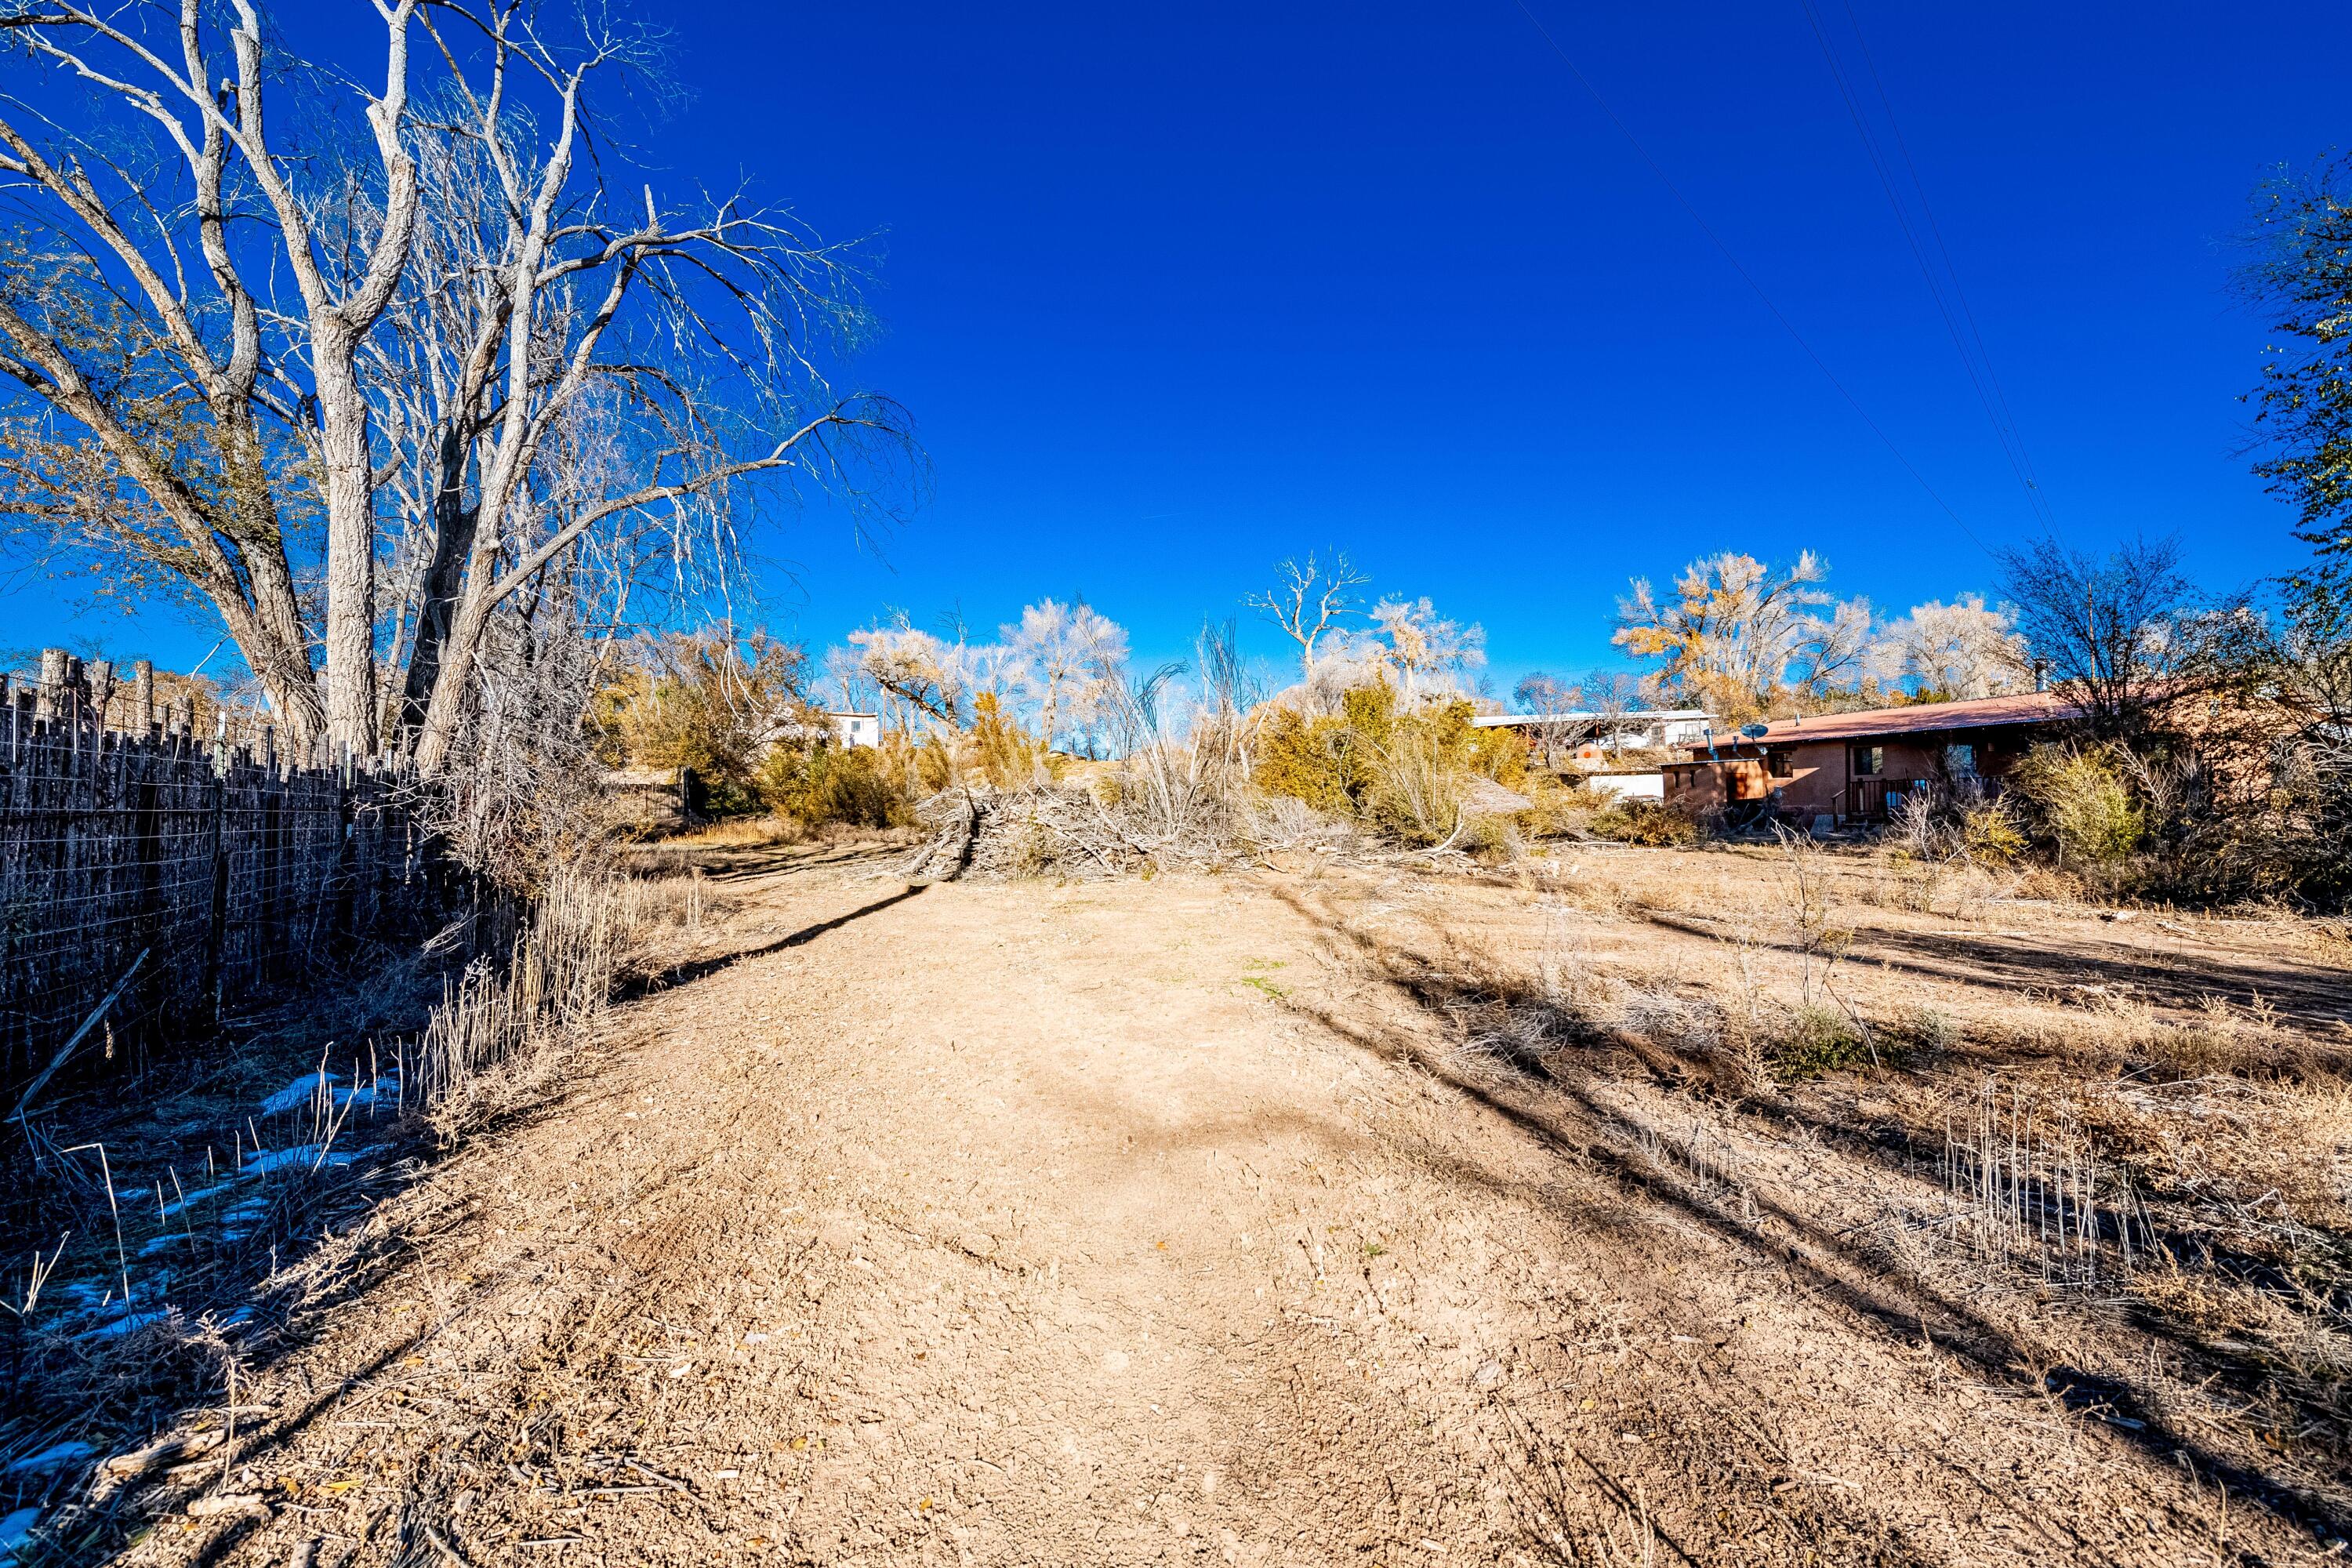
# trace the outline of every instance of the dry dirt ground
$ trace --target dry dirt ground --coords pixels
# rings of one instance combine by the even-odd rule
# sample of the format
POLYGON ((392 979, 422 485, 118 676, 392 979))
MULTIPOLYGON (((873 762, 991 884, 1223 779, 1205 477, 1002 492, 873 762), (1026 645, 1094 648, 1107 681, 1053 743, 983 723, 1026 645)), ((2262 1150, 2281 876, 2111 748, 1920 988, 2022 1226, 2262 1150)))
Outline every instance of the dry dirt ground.
MULTIPOLYGON (((1467 1046, 1461 1017, 1425 984, 1438 949, 1468 942, 1583 969, 1696 966, 1722 944, 1652 910, 1584 909, 1528 889, 1369 870, 1096 883, 907 886, 877 879, 879 857, 782 850, 740 855, 709 880, 722 951, 622 1009, 546 1102, 487 1129, 310 1265, 310 1333, 247 1373, 225 1461, 153 1496, 160 1521, 122 1563, 2209 1563, 2315 1561, 2342 1523, 2322 1466, 2294 1474, 2223 1431, 2076 1397, 1961 1291, 1915 1291, 1861 1265, 1833 1168, 1858 1156, 1801 1117, 1729 1123, 1708 1155, 1693 1095, 1666 1077, 1518 1070, 1467 1046)), ((1879 934, 1872 984, 1919 969, 1989 1010, 2064 976, 2008 974, 1958 938, 1927 913, 1879 934)), ((2309 1009, 2342 1005, 2341 970, 2263 951, 2309 1009)), ((2077 921, 2081 941, 2163 974, 2200 961, 2135 950, 2077 921)))

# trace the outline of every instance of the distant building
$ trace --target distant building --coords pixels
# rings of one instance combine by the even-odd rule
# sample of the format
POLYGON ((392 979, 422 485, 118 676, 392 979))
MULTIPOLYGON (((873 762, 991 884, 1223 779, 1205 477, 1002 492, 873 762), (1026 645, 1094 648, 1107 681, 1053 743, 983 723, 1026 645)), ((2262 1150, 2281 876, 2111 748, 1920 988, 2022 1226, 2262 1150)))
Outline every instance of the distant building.
POLYGON ((1586 787, 1593 794, 1617 803, 1634 800, 1662 803, 1664 795, 1664 775, 1660 769, 1588 773, 1584 779, 1586 787))
POLYGON ((2052 692, 2031 692, 1974 700, 1927 703, 1777 721, 1754 737, 1733 731, 1707 734, 1689 747, 1691 760, 1664 765, 1664 801, 1690 811, 1770 802, 1784 815, 1804 821, 1827 817, 1838 823, 1884 821, 1893 802, 1907 793, 1927 793, 1970 779, 1991 790, 2025 752, 2082 710, 2052 692))
POLYGON ((832 711, 827 716, 832 722, 834 740, 844 748, 878 747, 880 743, 879 720, 877 714, 849 711, 832 711))
POLYGON ((1555 728, 1576 740, 1574 749, 1581 758, 1589 749, 1597 756, 1600 749, 1664 748, 1691 744, 1702 741, 1709 717, 1704 709, 1651 709, 1604 714, 1591 710, 1571 710, 1549 714, 1496 714, 1475 717, 1470 721, 1474 727, 1555 728))

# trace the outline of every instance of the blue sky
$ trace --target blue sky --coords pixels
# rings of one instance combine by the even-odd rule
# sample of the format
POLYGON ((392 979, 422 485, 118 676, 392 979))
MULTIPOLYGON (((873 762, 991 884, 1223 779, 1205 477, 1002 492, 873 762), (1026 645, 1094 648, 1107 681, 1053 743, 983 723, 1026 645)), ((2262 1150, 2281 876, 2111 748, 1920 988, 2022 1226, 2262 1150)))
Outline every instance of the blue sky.
MULTIPOLYGON (((1132 629, 1140 654, 1179 653, 1203 617, 1230 616, 1280 555, 1339 545, 1391 590, 1484 624, 1499 684, 1535 666, 1572 672, 1609 658, 1608 617, 1624 582, 1717 548, 1827 556, 1835 586, 1886 609, 1992 585, 1992 566, 1833 389, 1592 101, 1515 0, 1467 5, 676 6, 677 76, 692 92, 666 141, 676 182, 751 185, 832 237, 877 236, 884 336, 851 376, 911 407, 937 472, 931 502, 877 551, 859 546, 845 515, 815 505, 769 532, 759 618, 818 647, 894 606, 992 626, 1038 595, 1081 594, 1132 629)), ((2218 586, 2272 574, 2296 558, 2287 513, 2246 473, 2244 404, 2264 334, 2230 292, 2231 245, 2252 184, 2276 163, 2306 164, 2342 140, 2351 12, 2313 5, 1916 5, 1855 0, 1860 26, 2061 534, 2096 546, 2135 530, 2181 534, 2194 571, 2218 586)), ((1826 363, 1978 539, 1998 547, 2034 521, 1878 184, 1800 0, 1602 8, 1528 5, 1826 363)), ((158 611, 126 627, 19 583, 0 593, 0 647, 77 635, 184 665, 216 635, 158 611)), ((1812 0, 1853 72, 1864 68, 1842 0, 1812 0)))

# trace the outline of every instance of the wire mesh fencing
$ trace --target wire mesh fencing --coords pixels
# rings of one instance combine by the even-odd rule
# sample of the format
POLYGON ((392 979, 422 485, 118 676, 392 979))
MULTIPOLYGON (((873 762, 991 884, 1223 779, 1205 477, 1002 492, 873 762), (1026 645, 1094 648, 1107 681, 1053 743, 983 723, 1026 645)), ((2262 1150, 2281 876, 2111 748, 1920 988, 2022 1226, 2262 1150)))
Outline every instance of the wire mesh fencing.
POLYGON ((241 1005, 312 970, 344 942, 402 916, 426 897, 438 871, 416 817, 415 781, 394 770, 284 752, 264 716, 214 704, 207 713, 189 693, 159 700, 151 669, 142 661, 130 681, 52 650, 38 677, 0 676, 0 1117, 15 1113, 68 1053, 84 1068, 95 1058, 143 1055, 211 1028, 241 1005))

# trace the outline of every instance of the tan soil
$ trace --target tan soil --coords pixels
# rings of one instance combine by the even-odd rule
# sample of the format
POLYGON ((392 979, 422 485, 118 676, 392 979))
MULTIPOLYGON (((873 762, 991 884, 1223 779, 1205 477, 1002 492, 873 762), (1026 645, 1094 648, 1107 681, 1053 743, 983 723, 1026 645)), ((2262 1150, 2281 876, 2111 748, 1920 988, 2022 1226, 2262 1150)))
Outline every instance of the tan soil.
MULTIPOLYGON (((908 895, 854 858, 741 857, 728 937, 746 955, 630 1005, 551 1103, 480 1135, 320 1264, 323 1331, 255 1376, 222 1495, 259 1500, 237 1512, 168 1515, 126 1563, 2206 1563, 2299 1560, 2313 1536, 2191 1479, 2183 1464, 2045 1395, 2038 1370, 1948 1343, 1944 1312, 1841 1267, 1833 1241, 1720 1211, 1637 1174, 1655 1096, 1498 1078, 1451 1054, 1442 1027, 1369 964, 1358 937, 1432 914, 1524 921, 1526 900, 1410 879, 1173 879, 1070 887, 940 884, 908 895)), ((1611 943, 1699 942, 1620 920, 1611 943)))

